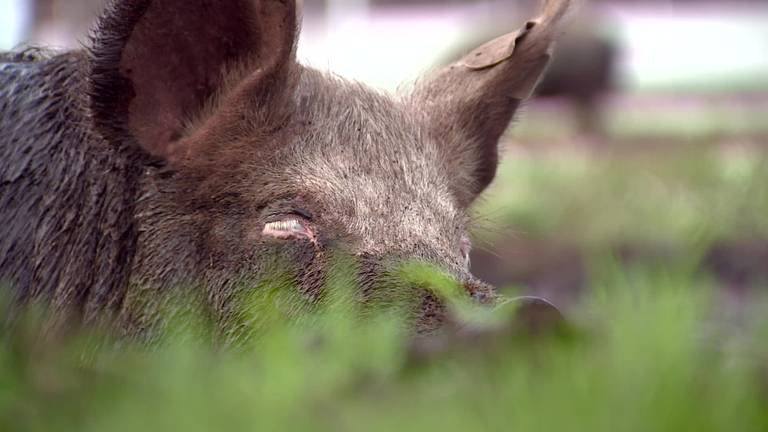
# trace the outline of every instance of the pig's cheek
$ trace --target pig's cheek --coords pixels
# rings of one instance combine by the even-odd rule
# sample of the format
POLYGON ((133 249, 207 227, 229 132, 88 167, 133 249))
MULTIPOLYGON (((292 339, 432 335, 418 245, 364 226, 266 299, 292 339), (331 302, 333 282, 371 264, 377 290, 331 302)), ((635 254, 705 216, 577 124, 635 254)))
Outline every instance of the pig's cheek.
POLYGON ((325 255, 320 251, 314 248, 304 248, 295 251, 296 253, 293 258, 297 271, 297 287, 302 295, 309 300, 317 300, 321 292, 327 281, 327 275, 329 264, 325 255))
POLYGON ((246 251, 249 247, 248 243, 243 241, 245 233, 243 223, 239 220, 219 219, 210 221, 205 238, 205 248, 211 252, 215 252, 217 255, 230 256, 238 255, 246 251))

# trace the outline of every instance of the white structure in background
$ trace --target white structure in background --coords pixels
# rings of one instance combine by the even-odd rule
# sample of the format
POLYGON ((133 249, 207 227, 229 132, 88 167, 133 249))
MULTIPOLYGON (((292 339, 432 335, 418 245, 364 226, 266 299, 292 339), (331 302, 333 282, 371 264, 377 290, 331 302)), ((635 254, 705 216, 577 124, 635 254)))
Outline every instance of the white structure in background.
MULTIPOLYGON (((492 9, 491 3, 476 2, 456 5, 395 7, 370 9, 367 0, 330 0, 324 17, 305 16, 298 56, 304 62, 317 68, 330 70, 344 77, 361 81, 378 88, 393 91, 401 84, 407 84, 431 67, 436 59, 471 30, 473 24, 486 21, 492 9)), ((514 16, 514 9, 509 16, 514 16)))
POLYGON ((660 10, 658 6, 631 6, 615 7, 610 10, 619 27, 625 52, 622 73, 626 86, 630 89, 681 88, 701 88, 738 83, 755 83, 765 87, 768 83, 768 2, 746 4, 722 3, 678 5, 660 10))
MULTIPOLYGON (((645 4, 604 3, 608 16, 613 18, 622 45, 621 77, 628 90, 644 90, 662 88, 711 88, 723 83, 758 83, 768 87, 768 1, 741 4, 737 1, 723 1, 702 4, 698 2, 670 4, 656 2, 645 4)), ((518 27, 526 17, 513 6, 522 3, 515 0, 491 0, 453 4, 410 5, 384 8, 372 7, 370 0, 328 0, 325 12, 306 13, 298 57, 310 65, 390 91, 395 90, 400 84, 412 82, 464 37, 483 26, 503 19, 509 21, 509 31, 518 27)), ((57 1, 51 13, 57 20, 39 24, 33 33, 31 0, 0 0, 0 49, 9 49, 29 40, 35 44, 58 47, 75 47, 84 37, 88 25, 103 0, 57 1)))
MULTIPOLYGON (((608 5, 605 13, 615 20, 616 31, 622 45, 621 78, 627 90, 636 91, 669 88, 715 88, 721 84, 754 82, 768 87, 768 1, 740 4, 734 0, 703 4, 696 2, 663 5, 659 3, 608 5)), ((426 70, 457 41, 485 23, 491 23, 490 15, 509 17, 509 32, 518 27, 524 18, 506 2, 493 1, 425 6, 416 6, 369 9, 367 0, 331 0, 324 19, 307 16, 298 55, 301 59, 314 66, 391 91, 400 84, 409 82, 426 70)))
POLYGON ((0 50, 8 50, 17 46, 25 40, 28 34, 32 19, 31 8, 26 0, 0 0, 0 31, 0 50))
POLYGON ((54 0, 38 6, 41 10, 35 11, 36 0, 0 0, 0 50, 7 50, 24 44, 49 47, 57 49, 66 49, 77 48, 86 38, 88 30, 106 0, 54 0))

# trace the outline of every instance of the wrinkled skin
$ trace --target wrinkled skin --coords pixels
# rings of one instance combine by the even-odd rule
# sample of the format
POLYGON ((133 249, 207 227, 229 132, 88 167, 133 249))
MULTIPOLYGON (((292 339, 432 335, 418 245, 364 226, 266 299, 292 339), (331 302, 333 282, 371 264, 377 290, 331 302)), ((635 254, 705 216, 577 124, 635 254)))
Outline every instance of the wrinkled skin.
MULTIPOLYGON (((278 261, 291 264, 296 288, 307 299, 321 296, 334 250, 356 258, 362 289, 375 292, 395 263, 414 260, 428 262, 454 277, 474 299, 492 303, 493 289, 471 277, 467 260, 469 207, 494 176, 498 162, 498 141, 521 101, 529 95, 547 62, 557 23, 567 2, 547 1, 541 18, 518 36, 486 47, 449 67, 417 85, 413 93, 395 98, 299 65, 294 59, 297 23, 295 5, 290 1, 118 0, 109 7, 95 29, 89 50, 48 56, 5 54, 0 72, 0 279, 10 281, 20 302, 41 298, 51 301, 54 310, 87 322, 115 316, 129 332, 149 325, 140 306, 178 285, 197 285, 220 321, 232 313, 239 278, 262 279, 278 261)), ((420 303, 422 330, 432 330, 444 320, 440 303, 427 294, 420 303)))

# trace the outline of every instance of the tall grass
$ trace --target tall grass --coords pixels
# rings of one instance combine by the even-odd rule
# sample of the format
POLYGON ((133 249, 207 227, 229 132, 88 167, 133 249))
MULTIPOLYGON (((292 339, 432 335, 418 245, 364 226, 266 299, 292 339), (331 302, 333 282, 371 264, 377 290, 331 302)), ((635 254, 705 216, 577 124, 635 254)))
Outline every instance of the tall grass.
MULTIPOLYGON (((7 431, 291 430, 328 431, 456 430, 585 431, 768 431, 768 323, 763 319, 745 319, 728 327, 714 320, 716 296, 707 278, 681 269, 621 268, 609 259, 594 262, 591 279, 592 290, 568 316, 574 327, 568 332, 531 338, 504 331, 476 332, 477 337, 449 339, 449 347, 427 358, 412 355, 416 342, 403 323, 402 308, 378 308, 364 312, 353 298, 355 289, 344 275, 331 277, 326 298, 303 320, 278 319, 269 301, 253 300, 247 313, 271 317, 249 343, 237 348, 213 348, 204 331, 183 325, 152 346, 113 341, 95 334, 82 334, 63 343, 45 342, 36 331, 39 320, 31 313, 0 336, 0 430, 7 431)), ((420 267, 406 270, 416 279, 452 290, 445 278, 420 267)), ((763 317, 768 309, 755 301, 750 316, 763 317)), ((470 325, 498 325, 502 330, 510 315, 498 319, 470 325)))

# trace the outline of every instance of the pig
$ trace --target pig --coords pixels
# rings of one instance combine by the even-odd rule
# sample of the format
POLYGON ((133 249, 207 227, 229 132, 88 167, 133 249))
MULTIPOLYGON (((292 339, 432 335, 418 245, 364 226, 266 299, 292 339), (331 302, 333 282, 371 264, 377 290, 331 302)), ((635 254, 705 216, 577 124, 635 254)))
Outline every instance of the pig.
MULTIPOLYGON (((259 282, 278 261, 291 264, 294 288, 309 299, 321 297, 334 251, 340 251, 356 260, 360 290, 374 292, 392 262, 411 261, 429 263, 449 275, 476 301, 490 304, 498 297, 493 288, 474 278, 468 269, 470 206, 494 178, 499 160, 498 142, 521 103, 529 97, 548 62, 568 0, 545 0, 540 15, 518 30, 487 43, 456 62, 422 79, 405 95, 392 96, 299 64, 296 59, 298 26, 297 7, 293 0, 114 0, 104 9, 85 49, 54 54, 41 51, 6 53, 0 59, 0 278, 11 287, 15 305, 43 301, 53 318, 60 315, 87 325, 111 316, 125 328, 142 328, 148 323, 139 305, 179 286, 195 286, 220 322, 236 310, 238 282, 243 275, 259 282)), ((432 331, 444 322, 444 307, 427 293, 420 301, 419 331, 432 331)), ((547 301, 533 298, 534 309, 549 308, 547 301)))

